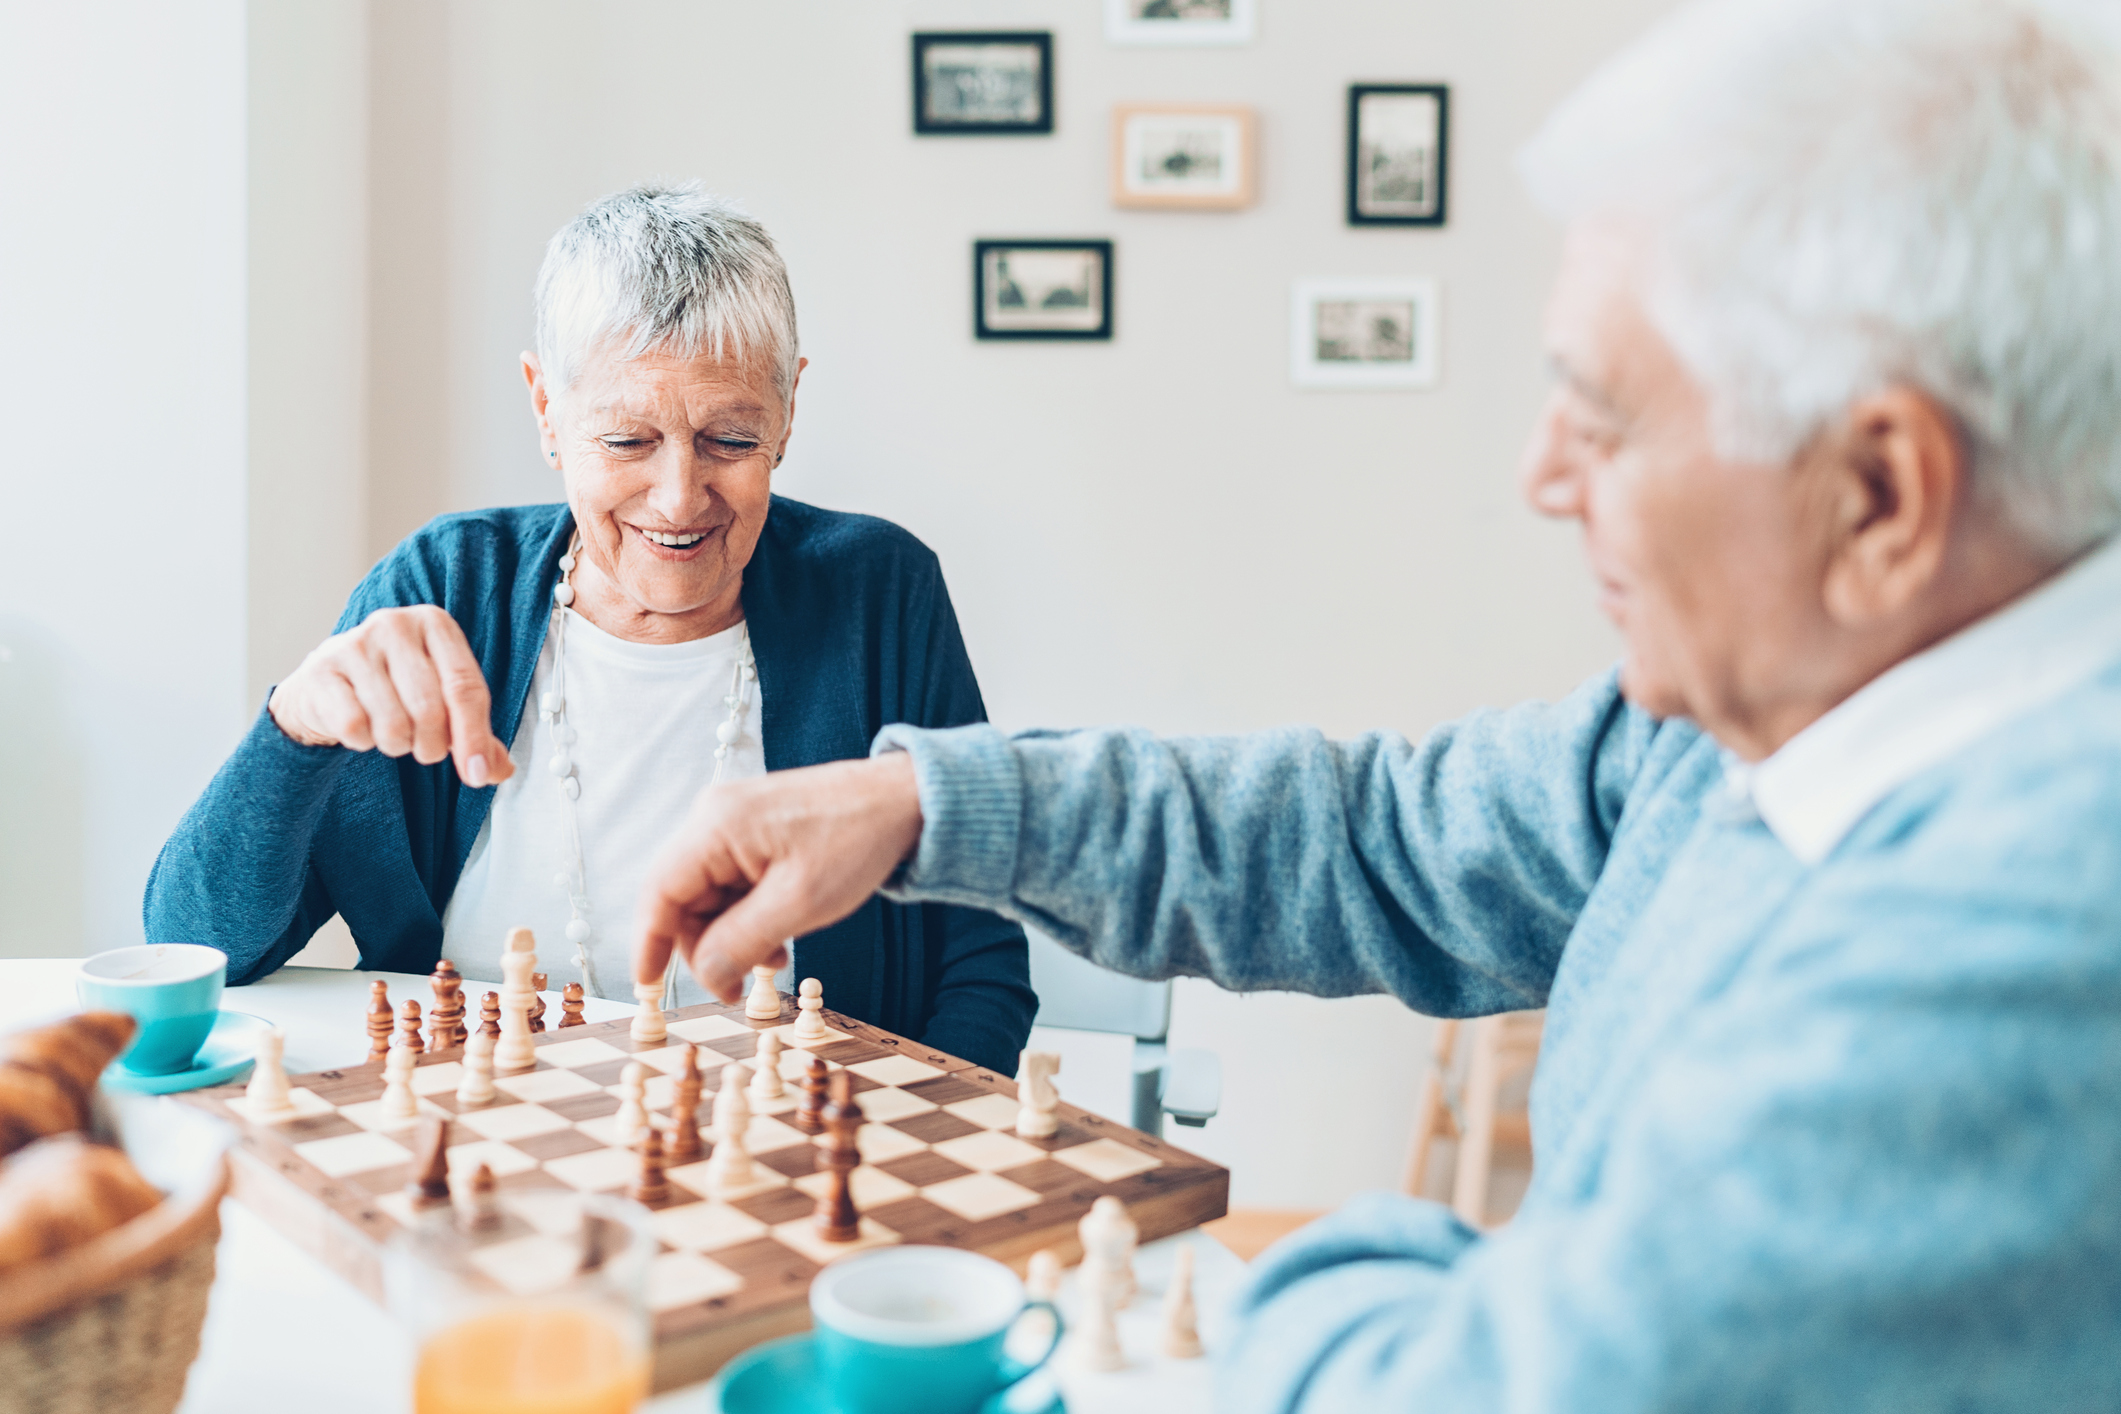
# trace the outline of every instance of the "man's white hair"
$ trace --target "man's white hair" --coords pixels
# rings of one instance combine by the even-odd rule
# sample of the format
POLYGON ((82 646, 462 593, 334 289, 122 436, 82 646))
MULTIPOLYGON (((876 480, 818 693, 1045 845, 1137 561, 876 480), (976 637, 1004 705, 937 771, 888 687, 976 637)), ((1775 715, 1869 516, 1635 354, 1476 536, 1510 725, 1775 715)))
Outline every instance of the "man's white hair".
POLYGON ((740 362, 769 359, 784 402, 793 392, 799 358, 794 301, 784 263, 766 229, 733 203, 709 194, 695 181, 678 186, 643 184, 593 202, 551 239, 535 288, 537 355, 550 390, 566 391, 593 356, 632 358, 654 351, 740 362))
POLYGON ((1606 65, 1554 113, 1520 159, 1535 200, 1568 221, 1610 216, 1639 223, 1650 239, 1641 292, 1650 317, 1709 395, 1719 453, 1733 459, 1784 461, 1858 398, 1894 385, 1918 388, 1952 412, 1971 451, 1976 492, 2050 549, 2066 552, 2111 536, 2121 524, 2121 4, 2113 0, 1707 0, 1684 9, 1606 65))

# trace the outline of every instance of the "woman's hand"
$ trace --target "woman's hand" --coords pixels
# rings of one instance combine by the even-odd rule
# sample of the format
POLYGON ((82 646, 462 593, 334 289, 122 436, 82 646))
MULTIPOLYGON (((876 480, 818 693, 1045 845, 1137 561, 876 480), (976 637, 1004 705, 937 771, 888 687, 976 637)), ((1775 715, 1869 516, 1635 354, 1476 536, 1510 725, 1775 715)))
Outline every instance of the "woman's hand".
POLYGON ((422 764, 433 764, 453 755, 460 777, 474 788, 500 782, 514 773, 506 748, 491 734, 489 693, 481 669, 457 623, 441 608, 425 605, 377 610, 355 628, 327 639, 272 691, 267 707, 279 728, 294 741, 313 746, 337 745, 359 751, 375 749, 395 758, 410 754, 422 764))
POLYGON ((638 907, 643 926, 633 953, 637 981, 661 980, 674 950, 683 957, 703 987, 726 1002, 735 1002, 752 966, 784 961, 783 940, 820 929, 850 914, 877 890, 918 845, 923 822, 911 757, 897 751, 872 760, 835 762, 717 786, 700 793, 684 824, 650 869, 638 907))

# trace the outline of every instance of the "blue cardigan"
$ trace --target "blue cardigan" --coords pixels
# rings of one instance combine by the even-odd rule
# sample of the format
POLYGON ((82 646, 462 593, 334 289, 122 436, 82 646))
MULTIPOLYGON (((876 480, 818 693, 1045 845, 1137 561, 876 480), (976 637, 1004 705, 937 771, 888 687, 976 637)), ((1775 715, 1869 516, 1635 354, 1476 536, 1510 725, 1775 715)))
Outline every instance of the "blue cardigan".
MULTIPOLYGON (((264 711, 165 846, 147 884, 143 917, 148 940, 206 942, 229 953, 231 983, 251 982, 284 964, 335 912, 346 919, 367 968, 426 973, 441 956, 442 915, 494 795, 465 785, 448 759, 436 765, 292 742, 264 711)), ((909 533, 881 519, 826 511, 776 496, 744 580, 742 595, 763 692, 763 734, 769 771, 864 756, 879 729, 896 722, 938 727, 984 722, 984 706, 935 555, 909 533)), ((1022 929, 987 912, 946 905, 898 905, 873 897, 846 920, 797 941, 798 975, 819 977, 834 1008, 1003 1073, 1012 1073, 1036 1011, 1022 929)), ((443 516, 405 540, 357 587, 338 625, 343 632, 382 607, 438 604, 462 626, 491 686, 494 734, 512 743, 546 633, 558 559, 574 527, 565 504, 443 516)))

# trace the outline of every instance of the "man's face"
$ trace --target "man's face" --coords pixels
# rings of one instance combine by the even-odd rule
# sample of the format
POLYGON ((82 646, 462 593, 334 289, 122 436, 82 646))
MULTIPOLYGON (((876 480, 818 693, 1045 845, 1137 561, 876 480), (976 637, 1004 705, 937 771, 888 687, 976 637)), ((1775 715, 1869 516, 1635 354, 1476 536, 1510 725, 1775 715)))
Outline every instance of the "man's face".
POLYGON ((1827 627, 1819 595, 1827 557, 1822 481, 1803 467, 1731 463, 1712 448, 1706 396, 1648 320, 1633 286, 1639 242, 1625 228, 1572 228, 1547 320, 1547 342, 1558 380, 1527 452, 1524 491, 1536 511, 1580 521, 1602 608, 1625 637, 1622 691, 1653 716, 1689 716, 1743 756, 1758 757, 1763 728, 1794 699, 1805 697, 1828 668, 1806 652, 1827 627))

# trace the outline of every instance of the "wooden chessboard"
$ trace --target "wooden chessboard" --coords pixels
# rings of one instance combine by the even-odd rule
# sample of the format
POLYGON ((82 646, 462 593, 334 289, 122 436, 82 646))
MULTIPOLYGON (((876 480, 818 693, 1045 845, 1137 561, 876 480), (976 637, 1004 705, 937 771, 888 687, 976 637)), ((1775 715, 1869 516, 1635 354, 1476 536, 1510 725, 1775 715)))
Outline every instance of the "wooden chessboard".
MULTIPOLYGON (((806 1049, 847 1072, 866 1119, 857 1136, 863 1163, 851 1175, 863 1237, 836 1247, 818 1239, 811 1220, 822 1181, 813 1138, 785 1121, 800 1096, 792 1082, 783 1101, 755 1102, 747 1139, 760 1175, 753 1191, 707 1199, 704 1161, 669 1169, 670 1199, 651 1206, 660 1248, 650 1273, 658 1390, 701 1379, 756 1342, 808 1328, 808 1282, 832 1258, 887 1243, 941 1244, 979 1251, 1022 1269, 1032 1252, 1051 1246, 1070 1262, 1079 1256, 1075 1225, 1100 1195, 1120 1197, 1146 1241, 1190 1229, 1226 1213, 1228 1171, 1152 1137, 1063 1102, 1057 1135, 1031 1140, 1015 1135, 1016 1087, 1012 1080, 828 1010, 829 1035, 806 1049)), ((539 1191, 622 1192, 638 1173, 638 1161, 612 1131, 622 1069, 634 1059, 654 1069, 646 1097, 659 1122, 666 1116, 683 1042, 695 1042, 710 1093, 728 1060, 754 1061, 758 1031, 777 1028, 787 1043, 780 1071, 793 1082, 808 1058, 792 1037, 793 1001, 785 996, 779 1021, 752 1021, 738 1008, 712 1003, 669 1013, 667 1042, 634 1042, 625 1019, 539 1033, 536 1068, 497 1076, 498 1099, 475 1107, 457 1103, 461 1048, 423 1054, 413 1080, 425 1114, 450 1117, 450 1173, 461 1181, 482 1161, 496 1174, 503 1209, 534 1223, 539 1191)), ((414 1123, 382 1118, 383 1065, 376 1062, 293 1077, 297 1116, 270 1125, 251 1122, 238 1085, 178 1097, 238 1123, 234 1194, 312 1254, 380 1301, 382 1246, 413 1213, 405 1195, 414 1123)), ((712 1114, 712 1093, 700 1105, 703 1125, 712 1114)))

